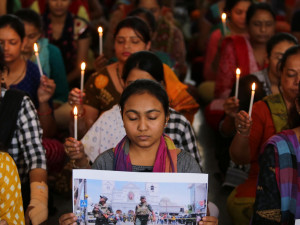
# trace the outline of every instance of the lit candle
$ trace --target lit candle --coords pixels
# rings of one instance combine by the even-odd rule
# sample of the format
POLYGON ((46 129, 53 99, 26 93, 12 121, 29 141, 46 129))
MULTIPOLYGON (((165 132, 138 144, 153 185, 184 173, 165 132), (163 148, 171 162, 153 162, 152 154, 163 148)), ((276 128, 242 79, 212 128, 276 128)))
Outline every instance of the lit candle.
POLYGON ((78 111, 76 106, 75 106, 73 111, 74 115, 74 137, 77 141, 77 123, 78 111))
POLYGON ((252 108, 254 100, 255 91, 256 85, 257 84, 253 83, 252 86, 251 96, 249 110, 248 115, 249 113, 249 117, 251 117, 252 112, 252 108))
POLYGON ((102 55, 103 53, 103 44, 102 40, 103 34, 103 29, 100 25, 100 27, 98 27, 99 39, 99 55, 102 55))
POLYGON ((238 92, 239 86, 239 82, 241 71, 238 67, 236 70, 236 78, 235 93, 235 99, 238 99, 238 92))
POLYGON ((222 13, 221 17, 222 21, 223 29, 223 34, 225 37, 226 33, 226 17, 227 17, 226 13, 222 13))
POLYGON ((37 61, 38 66, 40 74, 41 77, 43 74, 41 65, 39 57, 38 48, 38 47, 37 43, 34 43, 34 50, 37 61))
POLYGON ((86 64, 87 63, 83 62, 81 64, 81 80, 80 87, 81 93, 83 93, 84 83, 84 76, 85 72, 86 64))

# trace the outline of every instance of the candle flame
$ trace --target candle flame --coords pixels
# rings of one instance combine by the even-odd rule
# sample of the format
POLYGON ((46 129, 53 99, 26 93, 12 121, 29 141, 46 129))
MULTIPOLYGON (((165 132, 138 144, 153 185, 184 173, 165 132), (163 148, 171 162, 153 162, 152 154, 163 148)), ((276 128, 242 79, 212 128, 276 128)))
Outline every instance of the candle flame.
POLYGON ((84 71, 86 67, 86 63, 84 62, 82 62, 81 65, 81 70, 84 71))
POLYGON ((38 47, 37 43, 34 43, 34 52, 37 53, 38 53, 38 47))
POLYGON ((236 70, 236 75, 240 75, 241 73, 241 71, 238 67, 236 70))
POLYGON ((222 13, 221 18, 222 18, 222 22, 225 22, 226 21, 226 17, 227 17, 226 13, 222 13))
POLYGON ((252 85, 252 91, 255 91, 256 85, 254 82, 252 85))
POLYGON ((98 33, 102 34, 103 33, 103 29, 100 25, 100 27, 98 27, 98 33))
POLYGON ((79 115, 78 114, 77 106, 75 106, 73 111, 74 115, 75 116, 79 115))

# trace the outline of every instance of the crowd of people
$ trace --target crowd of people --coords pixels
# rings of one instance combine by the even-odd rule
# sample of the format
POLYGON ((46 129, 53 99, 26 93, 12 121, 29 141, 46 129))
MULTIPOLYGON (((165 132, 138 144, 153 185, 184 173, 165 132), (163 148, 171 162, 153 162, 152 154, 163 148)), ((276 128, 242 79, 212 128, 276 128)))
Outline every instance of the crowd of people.
MULTIPOLYGON (((298 1, 206 0, 195 0, 190 2, 171 0, 132 0, 126 1, 104 0, 1 0, 0 5, 0 183, 0 224, 43 224, 55 212, 52 198, 54 193, 71 196, 72 169, 87 169, 144 172, 200 173, 204 172, 197 136, 192 125, 198 111, 203 110, 206 123, 215 131, 215 138, 218 145, 216 156, 221 173, 220 179, 233 190, 227 198, 227 208, 218 208, 228 211, 234 225, 262 224, 294 224, 295 219, 300 219, 299 175, 300 149, 300 47, 298 43, 300 39, 300 6, 298 1), (78 123, 74 127, 74 111, 76 106, 78 123), (244 174, 243 179, 236 179, 236 173, 244 174), (256 84, 255 95, 251 87, 252 82, 256 84), (221 19, 221 13, 226 13, 226 19, 221 19), (79 67, 85 61, 86 68, 79 67)), ((77 224, 77 217, 71 212, 60 216, 59 225, 77 224)), ((217 214, 212 209, 199 223, 209 225, 218 224, 217 214)), ((137 224, 147 224, 149 214, 146 218, 138 217, 137 224)), ((141 204, 137 206, 137 213, 142 210, 145 197, 141 197, 141 204)), ((100 210, 95 208, 95 215, 100 210)))

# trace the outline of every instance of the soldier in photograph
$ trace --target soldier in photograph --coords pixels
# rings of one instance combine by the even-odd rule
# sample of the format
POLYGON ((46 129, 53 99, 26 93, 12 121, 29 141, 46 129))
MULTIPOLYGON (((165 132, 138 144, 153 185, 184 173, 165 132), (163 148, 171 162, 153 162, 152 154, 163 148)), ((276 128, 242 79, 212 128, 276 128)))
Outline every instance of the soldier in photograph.
POLYGON ((94 225, 108 225, 109 222, 108 221, 109 216, 113 213, 111 206, 108 206, 106 202, 107 202, 108 198, 105 196, 100 196, 100 199, 99 204, 97 204, 94 206, 93 213, 96 218, 96 224, 94 225))
POLYGON ((149 219, 150 214, 152 214, 153 218, 152 216, 153 221, 155 221, 155 215, 153 210, 151 206, 151 205, 146 202, 146 198, 145 196, 141 196, 140 199, 141 202, 136 206, 135 213, 135 225, 147 225, 147 223, 149 219))

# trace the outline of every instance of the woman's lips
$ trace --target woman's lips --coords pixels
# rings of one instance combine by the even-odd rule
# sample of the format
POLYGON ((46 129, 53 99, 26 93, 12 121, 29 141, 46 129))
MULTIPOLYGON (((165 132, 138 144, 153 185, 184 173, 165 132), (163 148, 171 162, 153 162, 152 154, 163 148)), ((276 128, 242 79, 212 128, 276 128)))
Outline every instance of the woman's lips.
POLYGON ((141 141, 145 141, 149 139, 150 137, 151 136, 141 135, 137 137, 139 138, 137 139, 143 140, 141 141))
POLYGON ((130 56, 132 54, 129 52, 123 52, 122 55, 125 56, 130 56))

